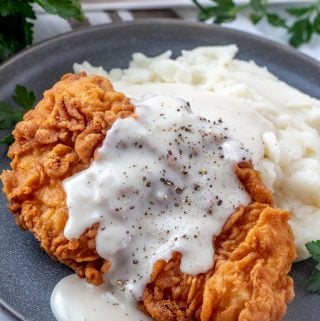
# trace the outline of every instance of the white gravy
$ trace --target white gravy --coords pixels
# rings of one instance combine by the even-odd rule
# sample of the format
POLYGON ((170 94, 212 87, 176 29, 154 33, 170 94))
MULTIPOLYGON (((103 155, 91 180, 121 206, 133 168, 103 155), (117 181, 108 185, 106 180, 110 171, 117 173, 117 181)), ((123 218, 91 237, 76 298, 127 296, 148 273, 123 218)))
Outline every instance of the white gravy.
POLYGON ((189 102, 193 112, 201 116, 210 120, 216 120, 220 117, 224 119, 224 124, 228 129, 231 135, 246 146, 250 151, 252 162, 256 165, 264 155, 264 149, 262 139, 262 135, 266 132, 275 132, 275 126, 250 106, 246 100, 232 95, 223 94, 199 88, 198 86, 188 84, 172 83, 159 83, 133 84, 122 81, 114 81, 113 85, 116 90, 124 92, 126 96, 136 99, 141 99, 147 93, 162 95, 169 95, 175 97, 180 97, 189 102))
POLYGON ((51 305, 53 313, 57 320, 62 321, 149 321, 153 320, 138 310, 136 302, 126 300, 124 297, 114 292, 112 288, 105 283, 99 286, 95 286, 90 284, 83 279, 80 279, 75 273, 62 279, 55 287, 51 296, 51 305))
MULTIPOLYGON (((75 276, 68 277, 60 281, 54 289, 51 300, 52 309, 58 321, 86 320, 91 321, 109 320, 116 321, 124 320, 137 321, 150 319, 137 311, 136 304, 149 277, 154 262, 159 259, 169 259, 173 250, 180 251, 183 255, 181 266, 183 272, 194 274, 207 271, 213 264, 212 236, 219 234, 227 218, 239 204, 247 204, 250 200, 234 173, 233 167, 236 162, 250 157, 257 160, 262 157, 260 141, 261 131, 267 131, 272 126, 245 105, 237 114, 239 123, 235 124, 233 108, 229 105, 228 98, 211 96, 209 92, 191 89, 187 91, 176 84, 175 94, 187 98, 193 110, 202 116, 207 116, 208 121, 193 113, 183 100, 167 96, 154 96, 136 105, 137 119, 129 118, 117 121, 109 131, 102 147, 98 150, 97 158, 88 169, 64 181, 67 198, 69 217, 65 230, 66 238, 78 238, 87 228, 98 222, 100 227, 96 239, 98 254, 112 262, 111 270, 106 276, 105 284, 99 287, 89 285, 75 276), (248 142, 253 153, 249 154, 238 141, 231 139, 229 127, 233 137, 241 136, 240 140, 248 142), (250 135, 247 129, 250 125, 250 135)), ((129 86, 125 92, 134 97, 141 98, 142 87, 129 86)), ((162 91, 171 91, 163 86, 162 91)))

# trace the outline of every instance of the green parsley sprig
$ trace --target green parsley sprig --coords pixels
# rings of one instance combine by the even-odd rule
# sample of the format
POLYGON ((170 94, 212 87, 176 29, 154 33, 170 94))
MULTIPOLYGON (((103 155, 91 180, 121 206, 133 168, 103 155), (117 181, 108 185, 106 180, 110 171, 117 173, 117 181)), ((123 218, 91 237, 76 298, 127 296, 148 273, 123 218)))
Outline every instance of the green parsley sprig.
POLYGON ((226 22, 230 22, 236 19, 239 12, 247 10, 249 18, 254 25, 264 19, 272 26, 286 29, 289 36, 289 42, 292 46, 297 47, 310 41, 314 33, 320 34, 320 0, 318 0, 314 3, 303 7, 291 7, 286 10, 287 14, 293 17, 293 22, 289 23, 286 18, 270 10, 268 3, 268 0, 251 0, 245 4, 237 4, 232 0, 212 0, 213 4, 212 6, 204 6, 197 0, 192 0, 199 10, 198 20, 205 21, 213 17, 214 23, 220 24, 226 22))
POLYGON ((33 25, 32 20, 36 19, 35 13, 32 6, 34 4, 38 4, 46 11, 51 14, 55 14, 67 19, 68 18, 73 18, 79 20, 83 20, 83 16, 80 4, 80 0, 17 0, 14 1, 10 0, 0 0, 0 62, 17 52, 31 44, 33 39, 33 33, 32 29, 33 25))
POLYGON ((320 294, 320 240, 316 240, 316 241, 307 242, 306 247, 312 257, 317 263, 307 283, 307 289, 311 292, 316 292, 320 294))
MULTIPOLYGON (((29 91, 24 87, 18 84, 15 89, 15 94, 11 97, 16 104, 15 108, 4 102, 0 102, 0 129, 12 129, 12 127, 22 119, 24 114, 33 107, 36 99, 35 94, 31 91, 29 91)), ((0 144, 4 144, 9 145, 13 143, 14 139, 11 133, 0 140, 0 144)))

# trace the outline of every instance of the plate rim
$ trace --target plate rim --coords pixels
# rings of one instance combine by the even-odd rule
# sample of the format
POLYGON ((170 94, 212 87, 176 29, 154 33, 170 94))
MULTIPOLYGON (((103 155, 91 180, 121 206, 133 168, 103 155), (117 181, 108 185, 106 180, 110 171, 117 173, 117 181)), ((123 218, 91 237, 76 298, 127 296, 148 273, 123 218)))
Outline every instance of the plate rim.
POLYGON ((18 321, 27 321, 27 319, 23 316, 14 308, 4 300, 0 297, 0 308, 1 308, 7 312, 10 316, 15 318, 18 321))
POLYGON ((23 57, 31 53, 56 42, 76 36, 93 32, 98 32, 105 29, 111 29, 126 28, 132 26, 147 26, 151 24, 155 24, 168 26, 169 25, 173 27, 178 26, 182 27, 185 26, 204 29, 205 30, 217 30, 221 32, 225 32, 228 34, 247 38, 249 40, 273 47, 299 59, 303 59, 308 63, 316 66, 316 68, 320 68, 320 61, 299 51, 299 50, 288 45, 267 38, 230 27, 226 27, 214 24, 208 23, 188 21, 174 18, 158 18, 156 19, 147 19, 128 21, 124 21, 107 24, 103 24, 94 26, 85 26, 41 41, 26 48, 4 61, 0 65, 0 73, 6 68, 18 60, 23 59, 23 57))
MULTIPOLYGON (((167 19, 159 18, 157 19, 148 19, 129 21, 124 21, 107 24, 103 24, 95 26, 85 26, 50 38, 28 47, 2 62, 0 65, 0 74, 4 72, 6 68, 12 66, 17 61, 22 59, 32 53, 45 47, 73 37, 94 33, 98 33, 103 30, 108 29, 130 28, 132 26, 147 26, 151 24, 157 24, 160 26, 169 26, 173 28, 177 26, 181 27, 185 26, 214 32, 216 30, 231 35, 243 37, 256 43, 269 46, 281 51, 289 56, 302 60, 306 63, 313 66, 320 71, 320 61, 313 58, 288 45, 277 42, 261 36, 227 27, 212 24, 175 19, 167 19)), ((18 321, 27 321, 26 317, 22 315, 13 307, 2 298, 0 296, 0 307, 2 308, 18 321)))

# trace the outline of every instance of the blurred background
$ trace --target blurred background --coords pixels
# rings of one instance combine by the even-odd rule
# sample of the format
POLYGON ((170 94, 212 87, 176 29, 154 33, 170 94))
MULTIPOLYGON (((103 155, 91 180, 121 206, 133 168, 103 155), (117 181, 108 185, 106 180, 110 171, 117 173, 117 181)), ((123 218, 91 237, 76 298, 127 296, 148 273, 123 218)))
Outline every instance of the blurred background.
POLYGON ((84 27, 143 19, 153 19, 157 18, 176 19, 188 21, 199 21, 209 24, 217 23, 223 26, 256 34, 283 43, 288 44, 315 58, 320 60, 320 0, 169 0, 36 0, 0 0, 0 62, 6 59, 26 47, 60 34, 84 27))
POLYGON ((57 16, 49 15, 40 7, 36 5, 37 19, 34 24, 34 43, 38 42, 47 38, 85 26, 141 19, 165 18, 172 19, 183 19, 189 21, 202 21, 209 24, 216 23, 229 27, 260 35, 282 43, 289 43, 294 35, 293 45, 303 52, 320 60, 320 1, 296 0, 271 0, 267 1, 263 0, 201 0, 197 1, 189 0, 84 0, 81 1, 84 18, 82 22, 72 19, 65 20, 57 16))

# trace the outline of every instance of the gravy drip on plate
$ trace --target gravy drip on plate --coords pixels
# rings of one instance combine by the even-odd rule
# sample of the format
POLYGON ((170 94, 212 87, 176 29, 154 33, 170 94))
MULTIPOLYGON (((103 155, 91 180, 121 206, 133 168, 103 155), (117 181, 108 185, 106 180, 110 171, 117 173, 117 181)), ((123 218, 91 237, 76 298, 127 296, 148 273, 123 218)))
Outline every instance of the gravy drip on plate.
POLYGON ((153 320, 138 309, 136 302, 126 300, 126 298, 109 284, 105 283, 99 286, 95 286, 78 277, 75 273, 62 279, 55 287, 51 296, 51 307, 55 317, 59 321, 151 321, 153 320))
POLYGON ((222 119, 211 121, 191 112, 190 106, 183 100, 167 96, 152 96, 136 104, 136 118, 118 119, 108 132, 106 138, 95 159, 88 169, 73 176, 64 181, 69 217, 65 230, 65 236, 70 239, 79 237, 84 231, 96 223, 100 223, 96 239, 97 253, 112 263, 111 269, 105 276, 109 291, 115 300, 126 304, 117 304, 120 308, 126 310, 129 306, 136 305, 148 280, 154 263, 160 259, 169 259, 173 251, 182 252, 181 270, 186 273, 193 274, 204 272, 212 267, 214 252, 212 244, 213 237, 219 234, 228 217, 238 205, 249 203, 249 197, 234 173, 234 164, 249 157, 240 142, 230 138, 222 119))

